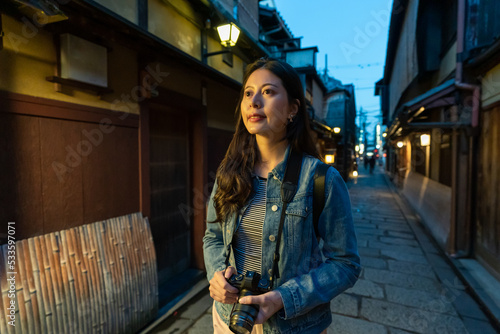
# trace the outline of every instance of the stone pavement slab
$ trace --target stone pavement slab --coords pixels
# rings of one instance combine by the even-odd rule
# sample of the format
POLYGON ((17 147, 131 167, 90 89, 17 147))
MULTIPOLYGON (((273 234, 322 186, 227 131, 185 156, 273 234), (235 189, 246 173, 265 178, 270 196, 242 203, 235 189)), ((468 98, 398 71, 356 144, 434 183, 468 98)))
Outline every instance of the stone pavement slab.
POLYGON ((332 312, 339 314, 353 317, 357 317, 359 312, 359 308, 360 298, 349 294, 343 293, 345 294, 340 295, 331 302, 331 306, 332 312))
POLYGON ((454 307, 453 303, 444 296, 440 294, 426 292, 413 289, 408 289, 395 286, 386 286, 385 291, 387 296, 387 300, 392 303, 413 307, 432 312, 443 313, 455 316, 457 316, 457 312, 454 307))
POLYGON ((202 315, 202 317, 185 333, 190 334, 202 334, 211 333, 213 330, 212 314, 210 313, 206 313, 202 315))
POLYGON ((362 274, 364 279, 374 282, 382 284, 389 284, 395 286, 420 290, 429 292, 440 293, 440 286, 437 280, 421 276, 411 275, 387 270, 383 270, 370 268, 365 268, 362 274))
POLYGON ((348 293, 354 294, 360 296, 375 298, 381 299, 385 298, 384 289, 382 286, 374 282, 360 278, 356 284, 351 288, 345 291, 348 293))
POLYGON ((389 332, 385 326, 375 323, 361 319, 353 318, 334 314, 332 323, 329 327, 329 333, 357 334, 361 333, 380 334, 386 334, 389 332))
MULTIPOLYGON (((203 324, 207 322, 207 313, 210 309, 213 303, 213 300, 210 296, 207 289, 194 298, 193 302, 189 303, 174 313, 172 317, 157 327, 155 329, 152 333, 159 334, 174 334, 183 333, 187 331, 190 332, 193 328, 193 333, 210 333, 203 324), (202 328, 206 328, 202 331, 198 331, 202 328), (199 322, 203 319, 202 323, 199 322)), ((210 330, 212 327, 212 320, 210 314, 210 330)))
POLYGON ((380 258, 373 257, 367 256, 363 256, 361 259, 361 266, 363 267, 367 267, 379 269, 387 269, 388 267, 388 261, 384 259, 380 258))
MULTIPOLYGON (((396 245, 384 242, 378 241, 370 241, 369 246, 373 248, 378 248, 385 252, 390 253, 390 252, 399 253, 403 255, 418 255, 420 256, 425 254, 419 247, 410 246, 396 245)), ((415 262, 425 263, 429 262, 426 260, 415 260, 415 262)), ((418 257, 414 258, 417 259, 418 257)))
POLYGON ((421 264, 412 262, 393 260, 391 259, 386 261, 388 263, 389 271, 403 273, 413 275, 426 277, 430 278, 435 279, 436 277, 435 273, 431 270, 429 270, 429 266, 426 264, 421 264))
POLYGON ((362 300, 361 313, 361 317, 373 322, 414 332, 426 334, 431 333, 439 334, 446 333, 468 333, 462 321, 459 317, 450 315, 426 311, 419 308, 407 307, 399 304, 366 298, 362 300))

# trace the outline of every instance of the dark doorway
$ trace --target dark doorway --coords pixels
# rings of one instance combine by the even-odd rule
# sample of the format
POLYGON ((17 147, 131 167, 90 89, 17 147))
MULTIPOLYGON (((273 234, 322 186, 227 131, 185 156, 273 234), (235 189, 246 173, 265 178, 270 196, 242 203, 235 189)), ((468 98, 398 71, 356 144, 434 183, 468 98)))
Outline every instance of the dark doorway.
POLYGON ((173 278, 190 267, 191 253, 191 224, 189 215, 184 215, 181 209, 190 203, 189 197, 190 181, 189 173, 190 169, 189 152, 189 114, 174 111, 164 107, 152 106, 150 110, 150 176, 151 198, 151 219, 150 223, 155 243, 160 284, 173 278))

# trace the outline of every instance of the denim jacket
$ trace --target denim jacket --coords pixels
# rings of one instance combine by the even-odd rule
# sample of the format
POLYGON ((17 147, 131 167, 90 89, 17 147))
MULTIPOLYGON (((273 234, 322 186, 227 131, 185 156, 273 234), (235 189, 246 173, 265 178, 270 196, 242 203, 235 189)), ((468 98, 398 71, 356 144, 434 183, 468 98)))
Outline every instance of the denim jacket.
MULTIPOLYGON (((361 269, 352 217, 350 200, 345 183, 335 168, 329 168, 325 180, 325 205, 318 222, 319 237, 323 240, 319 245, 314 231, 312 210, 313 192, 313 178, 316 166, 320 163, 319 159, 304 155, 296 194, 287 207, 280 248, 280 258, 278 263, 280 278, 275 281, 274 287, 282 296, 284 307, 264 323, 264 333, 319 333, 330 325, 332 319, 330 308, 330 300, 355 284, 361 269)), ((261 274, 263 279, 268 279, 272 266, 282 206, 280 191, 288 155, 288 148, 284 160, 276 166, 268 176, 267 185, 266 213, 263 226, 261 274)), ((222 223, 208 223, 204 239, 204 256, 208 280, 212 279, 215 272, 224 270, 227 247, 240 222, 241 216, 250 202, 251 198, 240 211, 222 223)), ((228 324, 232 305, 215 302, 216 309, 222 320, 228 324)), ((217 183, 214 187, 208 206, 207 222, 213 222, 216 218, 213 197, 217 188, 217 183)), ((229 263, 236 268, 232 249, 229 263)), ((258 181, 254 176, 254 188, 258 181)))

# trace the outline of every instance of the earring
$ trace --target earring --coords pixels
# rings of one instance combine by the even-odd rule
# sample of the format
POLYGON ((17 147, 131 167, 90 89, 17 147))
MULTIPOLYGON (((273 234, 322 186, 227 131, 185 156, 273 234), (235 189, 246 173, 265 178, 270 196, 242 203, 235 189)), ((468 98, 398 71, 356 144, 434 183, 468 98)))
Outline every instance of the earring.
POLYGON ((290 123, 293 122, 293 115, 289 115, 289 121, 290 123))

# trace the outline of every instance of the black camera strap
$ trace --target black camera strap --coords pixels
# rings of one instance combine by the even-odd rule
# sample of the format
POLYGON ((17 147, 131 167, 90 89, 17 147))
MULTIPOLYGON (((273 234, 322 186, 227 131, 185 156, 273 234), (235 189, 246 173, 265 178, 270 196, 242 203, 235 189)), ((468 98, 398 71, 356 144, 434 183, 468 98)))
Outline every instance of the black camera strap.
POLYGON ((291 148, 290 150, 288 159, 281 188, 281 196, 283 204, 280 219, 278 234, 276 240, 276 247, 273 260, 273 265, 270 275, 270 288, 273 288, 275 278, 280 278, 278 264, 280 257, 279 250, 284 222, 286 214, 286 210, 288 205, 292 200, 297 190, 298 181, 301 169, 302 161, 302 155, 291 148))

